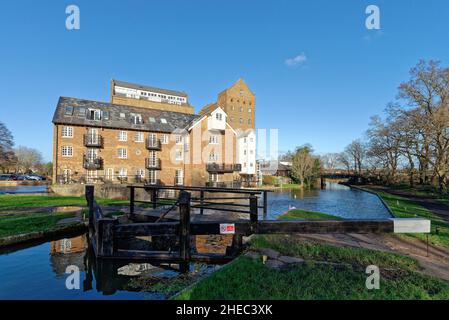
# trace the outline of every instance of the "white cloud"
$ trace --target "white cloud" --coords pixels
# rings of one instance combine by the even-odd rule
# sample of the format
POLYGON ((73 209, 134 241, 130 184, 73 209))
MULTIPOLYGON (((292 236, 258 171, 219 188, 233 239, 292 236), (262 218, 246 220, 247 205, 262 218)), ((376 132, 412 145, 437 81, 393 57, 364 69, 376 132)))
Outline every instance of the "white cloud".
POLYGON ((295 67, 301 65, 303 65, 307 60, 305 53, 302 53, 292 58, 289 58, 285 60, 285 64, 290 67, 295 67))

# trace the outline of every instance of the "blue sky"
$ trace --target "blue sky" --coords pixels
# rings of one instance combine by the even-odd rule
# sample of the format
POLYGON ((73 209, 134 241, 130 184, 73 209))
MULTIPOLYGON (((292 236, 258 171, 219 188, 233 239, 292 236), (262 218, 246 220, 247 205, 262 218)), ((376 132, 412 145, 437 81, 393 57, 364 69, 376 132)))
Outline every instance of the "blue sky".
POLYGON ((57 1, 53 0, 29 1, 16 0, 2 3, 0 10, 0 120, 6 124, 15 137, 16 144, 40 149, 47 161, 52 158, 52 115, 59 96, 69 96, 105 101, 109 101, 110 79, 115 79, 186 91, 196 110, 215 100, 218 93, 242 76, 256 94, 256 124, 258 128, 279 128, 279 150, 284 151, 305 143, 311 143, 317 152, 338 152, 354 139, 363 135, 371 115, 381 113, 386 104, 395 97, 399 83, 408 79, 408 71, 420 58, 441 60, 444 65, 449 65, 449 1, 441 0, 423 1, 413 0, 379 1, 344 0, 338 1, 248 1, 219 0, 147 1, 139 0, 91 1, 57 1), (65 7, 71 4, 79 5, 81 13, 81 30, 69 31, 65 28, 65 7), (381 31, 365 29, 365 8, 370 4, 378 5, 381 13, 381 31), (286 60, 298 57, 296 66, 287 65, 286 60))

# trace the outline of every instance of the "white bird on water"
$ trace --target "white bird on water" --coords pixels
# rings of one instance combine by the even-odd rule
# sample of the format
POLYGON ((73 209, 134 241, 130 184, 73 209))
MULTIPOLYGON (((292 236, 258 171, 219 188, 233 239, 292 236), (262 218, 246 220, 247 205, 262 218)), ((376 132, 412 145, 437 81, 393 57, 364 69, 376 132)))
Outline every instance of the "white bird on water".
POLYGON ((297 208, 296 207, 289 204, 289 210, 293 210, 297 208))

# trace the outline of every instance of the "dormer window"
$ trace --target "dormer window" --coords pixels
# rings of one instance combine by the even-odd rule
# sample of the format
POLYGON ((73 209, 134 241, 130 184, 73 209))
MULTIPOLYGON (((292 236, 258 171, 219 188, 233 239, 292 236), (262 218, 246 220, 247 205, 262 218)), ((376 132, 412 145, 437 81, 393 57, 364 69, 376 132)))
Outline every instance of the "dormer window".
POLYGON ((140 114, 136 114, 132 113, 130 115, 130 120, 132 124, 140 124, 144 123, 142 121, 142 116, 140 114))
POLYGON ((101 120, 101 110, 95 109, 89 109, 87 113, 87 119, 92 120, 101 120))
POLYGON ((70 116, 73 114, 73 110, 74 110, 73 106, 66 106, 65 111, 65 115, 70 116))
POLYGON ((216 118, 218 121, 222 121, 222 114, 220 113, 216 113, 216 118))

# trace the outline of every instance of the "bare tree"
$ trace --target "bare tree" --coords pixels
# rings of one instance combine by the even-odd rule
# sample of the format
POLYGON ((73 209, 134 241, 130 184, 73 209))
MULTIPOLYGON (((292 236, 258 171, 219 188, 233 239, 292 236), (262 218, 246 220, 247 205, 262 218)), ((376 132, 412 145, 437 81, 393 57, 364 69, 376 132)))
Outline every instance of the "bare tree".
POLYGON ((362 168, 363 164, 366 154, 366 149, 365 145, 360 141, 362 140, 357 139, 352 142, 345 148, 345 152, 349 157, 351 160, 354 166, 354 172, 356 172, 360 177, 362 174, 362 168))
POLYGON ((0 169, 1 171, 5 171, 14 161, 14 154, 13 150, 14 142, 13 137, 11 133, 5 125, 1 122, 0 123, 0 169))
POLYGON ((295 150, 292 160, 292 174, 294 179, 296 179, 301 187, 309 186, 313 183, 314 179, 318 178, 321 168, 320 160, 318 156, 313 155, 313 148, 309 145, 303 145, 295 150))
POLYGON ((34 169, 39 165, 42 163, 42 157, 41 152, 35 149, 22 146, 20 146, 14 150, 15 154, 17 158, 17 171, 22 172, 29 172, 33 169, 34 169))

